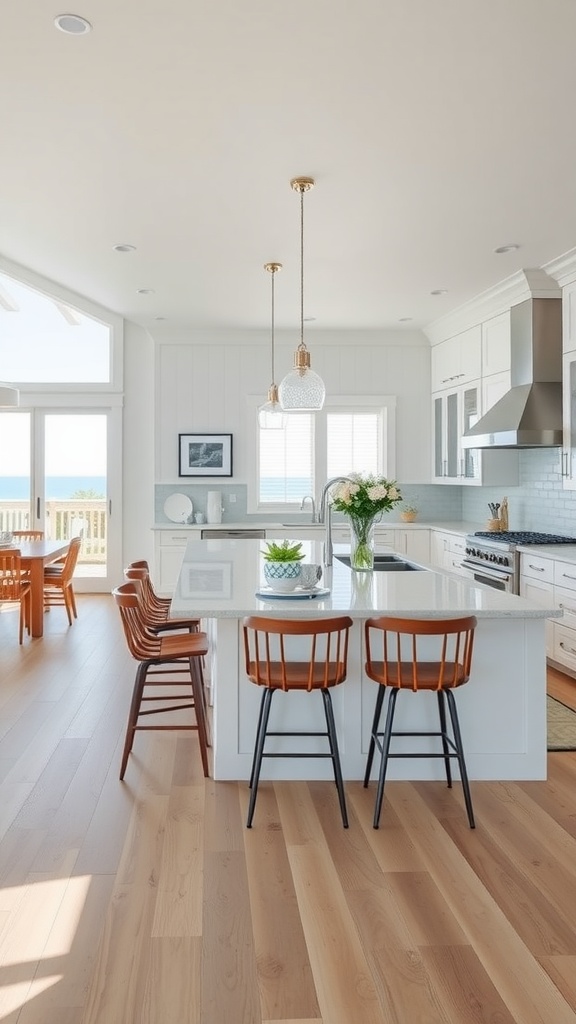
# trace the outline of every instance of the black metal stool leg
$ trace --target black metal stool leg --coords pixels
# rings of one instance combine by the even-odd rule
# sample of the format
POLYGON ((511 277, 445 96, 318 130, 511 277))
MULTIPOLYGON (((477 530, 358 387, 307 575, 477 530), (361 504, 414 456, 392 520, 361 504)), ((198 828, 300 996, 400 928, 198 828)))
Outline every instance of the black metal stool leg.
POLYGON ((465 801, 470 826, 471 830, 475 828, 475 823, 468 777, 465 762, 461 735, 457 710, 454 694, 449 690, 445 690, 448 701, 448 706, 452 723, 455 744, 460 771, 465 801))
POLYGON ((399 691, 396 687, 390 690, 388 704, 385 728, 382 740, 382 755, 378 783, 373 824, 373 829, 378 829, 384 792, 384 788, 387 769, 388 758, 392 733, 392 728, 395 710, 395 706, 399 691))
POLYGON ((249 783, 249 788, 251 789, 253 785, 256 761, 256 749, 261 728, 264 710, 265 700, 265 691, 263 691, 260 702, 259 715, 255 737, 255 747, 249 783))
POLYGON ((438 690, 437 694, 441 733, 442 745, 444 753, 444 761, 448 788, 452 788, 452 780, 450 758, 450 751, 447 736, 447 725, 446 714, 443 690, 438 690))
POLYGON ((376 743, 375 737, 378 731, 378 729, 383 701, 385 696, 385 687, 380 684, 376 700, 371 732, 371 736, 365 774, 364 781, 364 789, 369 783, 376 743))
POLYGON ((264 691, 262 697, 262 704, 259 730, 256 739, 253 767, 251 775, 251 792, 249 804, 247 823, 247 828, 251 828, 254 813, 263 753, 272 698, 275 690, 267 687, 264 691))
POLYGON ((333 709, 330 692, 328 689, 321 689, 323 700, 329 741, 335 779, 339 800, 343 824, 344 828, 348 828, 348 820, 343 781, 333 709))

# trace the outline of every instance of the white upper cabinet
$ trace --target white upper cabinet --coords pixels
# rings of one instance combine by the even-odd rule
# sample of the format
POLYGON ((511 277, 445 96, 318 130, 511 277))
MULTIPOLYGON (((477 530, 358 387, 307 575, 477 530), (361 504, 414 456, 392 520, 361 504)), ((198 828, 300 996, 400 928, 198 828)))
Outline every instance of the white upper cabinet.
POLYGON ((563 287, 562 302, 563 344, 563 352, 569 352, 576 351, 576 281, 563 287))
POLYGON ((433 457, 432 478, 436 483, 471 485, 500 485, 518 483, 519 474, 518 452, 462 448, 461 436, 510 389, 510 315, 507 311, 433 347, 431 353, 433 436, 433 457))
POLYGON ((431 372, 432 392, 452 388, 479 379, 481 375, 482 351, 482 343, 481 326, 477 325, 433 347, 431 351, 431 372))
POLYGON ((482 350, 482 377, 485 378, 494 374, 499 374, 510 370, 511 364, 511 342, 510 311, 505 312, 481 324, 482 350))

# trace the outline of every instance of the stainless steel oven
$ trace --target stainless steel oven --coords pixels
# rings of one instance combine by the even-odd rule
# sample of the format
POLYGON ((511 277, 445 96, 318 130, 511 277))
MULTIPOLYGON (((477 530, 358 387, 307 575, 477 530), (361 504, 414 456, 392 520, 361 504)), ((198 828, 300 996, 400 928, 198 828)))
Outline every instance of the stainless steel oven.
POLYGON ((511 593, 517 593, 516 580, 516 572, 512 569, 501 569, 490 564, 484 564, 480 565, 474 561, 464 558, 461 564, 466 576, 468 576, 473 582, 483 584, 498 590, 511 593))
POLYGON ((473 582, 481 583, 498 590, 519 594, 519 547, 538 544, 544 545, 551 544, 576 543, 575 538, 544 534, 528 531, 511 531, 502 533, 480 532, 466 536, 466 554, 461 564, 462 568, 473 582))

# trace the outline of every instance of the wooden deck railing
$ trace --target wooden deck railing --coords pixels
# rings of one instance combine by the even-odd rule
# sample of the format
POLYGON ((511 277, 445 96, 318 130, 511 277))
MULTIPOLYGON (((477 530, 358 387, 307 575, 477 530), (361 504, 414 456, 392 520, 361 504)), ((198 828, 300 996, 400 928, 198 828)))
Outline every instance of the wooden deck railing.
MULTIPOLYGON (((106 499, 69 499, 60 501, 53 500, 46 502, 46 517, 45 534, 46 538, 56 540, 68 539, 81 534, 82 540, 79 562, 90 563, 104 563, 106 559, 106 499)), ((30 503, 26 501, 0 500, 0 532, 32 528, 30 520, 30 503)))

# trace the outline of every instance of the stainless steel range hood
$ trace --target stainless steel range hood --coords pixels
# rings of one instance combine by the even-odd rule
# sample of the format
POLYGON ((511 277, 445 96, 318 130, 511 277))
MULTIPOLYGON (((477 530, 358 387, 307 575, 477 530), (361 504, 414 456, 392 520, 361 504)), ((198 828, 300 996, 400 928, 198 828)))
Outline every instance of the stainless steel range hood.
POLYGON ((461 440, 462 448, 523 448, 556 447, 562 445, 562 300, 558 298, 531 298, 511 308, 511 389, 472 427, 466 431, 461 440))

